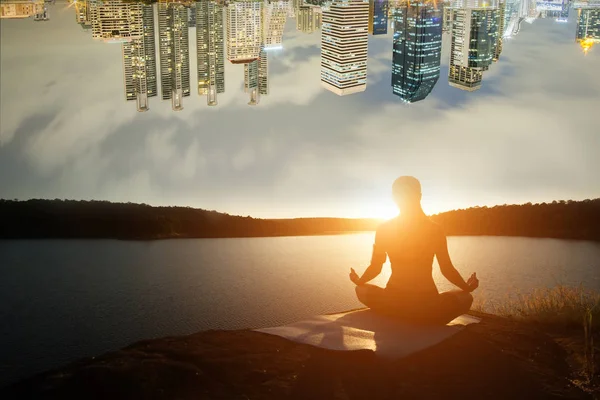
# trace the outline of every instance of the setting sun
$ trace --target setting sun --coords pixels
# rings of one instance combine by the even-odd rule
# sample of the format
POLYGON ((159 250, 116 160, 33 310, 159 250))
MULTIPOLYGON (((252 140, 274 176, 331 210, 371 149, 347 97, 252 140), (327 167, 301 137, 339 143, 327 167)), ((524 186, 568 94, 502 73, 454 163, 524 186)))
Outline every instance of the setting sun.
MULTIPOLYGON (((389 219, 393 218, 399 214, 399 210, 391 198, 389 199, 384 199, 365 202, 363 206, 357 207, 345 215, 343 216, 350 218, 366 218, 389 219)), ((443 207, 439 201, 432 200, 428 198, 423 198, 422 203, 423 209, 427 215, 433 215, 448 210, 448 207, 443 207)))

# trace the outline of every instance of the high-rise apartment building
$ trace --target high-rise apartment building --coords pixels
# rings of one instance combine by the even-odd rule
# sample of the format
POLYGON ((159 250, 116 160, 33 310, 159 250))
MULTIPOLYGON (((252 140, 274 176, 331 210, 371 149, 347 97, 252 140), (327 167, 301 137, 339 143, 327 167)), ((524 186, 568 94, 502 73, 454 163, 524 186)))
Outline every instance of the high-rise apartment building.
POLYGON ((465 8, 453 9, 453 24, 450 54, 449 77, 449 85, 455 87, 469 91, 480 89, 484 71, 488 70, 492 62, 498 31, 498 13, 497 5, 494 9, 484 6, 476 8, 465 8))
POLYGON ((304 4, 304 0, 289 0, 289 5, 291 8, 292 9, 290 17, 294 17, 297 16, 298 11, 300 7, 304 4))
POLYGON ((198 95, 207 95, 207 103, 212 106, 217 105, 217 94, 224 93, 225 89, 225 72, 224 9, 223 4, 212 0, 205 0, 196 2, 196 18, 197 64, 198 86, 198 95))
POLYGON ((258 59, 263 37, 262 12, 263 2, 259 0, 234 0, 227 6, 227 19, 226 24, 227 28, 227 56, 230 62, 234 64, 246 64, 258 59))
POLYGON ((44 0, 15 0, 11 1, 4 1, 0 2, 0 18, 5 19, 22 19, 44 13, 44 0))
POLYGON ((346 95, 366 90, 367 69, 368 30, 369 14, 369 0, 334 0, 327 10, 323 10, 323 17, 321 39, 321 83, 323 87, 339 95, 346 95))
POLYGON ((250 94, 250 100, 248 105, 257 105, 260 99, 259 84, 259 75, 258 71, 259 67, 259 60, 255 60, 244 64, 244 91, 250 94))
POLYGON ((188 27, 193 28, 191 27, 196 27, 196 18, 197 14, 196 9, 196 4, 199 2, 193 2, 189 4, 188 11, 188 27))
POLYGON ((322 10, 320 6, 308 4, 304 4, 297 9, 296 24, 296 30, 306 33, 311 33, 321 28, 322 18, 322 10))
POLYGON ((260 95, 269 95, 268 69, 268 53, 264 47, 262 47, 260 53, 258 63, 258 86, 260 95))
POLYGON ((425 99, 439 80, 442 42, 442 11, 431 1, 422 0, 407 3, 395 9, 393 16, 394 24, 392 68, 392 81, 393 93, 406 102, 415 102, 425 99))
POLYGON ((388 20, 388 0, 369 0, 369 33, 376 35, 387 34, 388 20))
POLYGON ((135 6, 141 8, 141 13, 142 37, 133 39, 127 42, 124 42, 122 46, 124 75, 125 95, 126 100, 135 100, 137 104, 137 111, 146 111, 149 109, 148 98, 157 96, 158 90, 156 60, 154 11, 152 5, 148 5, 136 2, 135 6))
POLYGON ((269 91, 268 82, 268 53, 264 47, 261 47, 259 59, 248 63, 244 64, 244 91, 250 95, 249 105, 256 105, 259 103, 261 95, 268 95, 269 91))
POLYGON ((76 21, 83 29, 91 29, 90 1, 91 0, 78 0, 74 2, 76 21))
POLYGON ((152 5, 147 5, 140 2, 130 2, 119 0, 106 0, 104 1, 78 1, 75 9, 77 22, 83 26, 89 24, 92 30, 92 38, 110 43, 122 43, 122 49, 125 99, 129 101, 136 101, 138 111, 148 111, 148 98, 156 96, 158 91, 156 68, 155 31, 154 14, 152 5))
POLYGON ((183 97, 190 96, 190 78, 189 43, 188 10, 183 4, 169 0, 163 0, 158 3, 159 44, 160 58, 161 90, 163 100, 171 100, 173 110, 178 111, 183 109, 183 97))
POLYGON ((262 21, 263 27, 263 45, 266 50, 274 49, 278 49, 282 47, 282 43, 283 33, 289 7, 289 1, 272 1, 264 4, 262 21))
POLYGON ((142 17, 142 10, 141 3, 118 0, 106 0, 102 1, 89 1, 90 17, 92 24, 92 37, 107 42, 123 42, 141 38, 143 34, 142 17))
POLYGON ((587 53, 592 46, 597 43, 600 43, 600 5, 598 7, 578 9, 576 33, 576 41, 582 47, 583 51, 587 53))

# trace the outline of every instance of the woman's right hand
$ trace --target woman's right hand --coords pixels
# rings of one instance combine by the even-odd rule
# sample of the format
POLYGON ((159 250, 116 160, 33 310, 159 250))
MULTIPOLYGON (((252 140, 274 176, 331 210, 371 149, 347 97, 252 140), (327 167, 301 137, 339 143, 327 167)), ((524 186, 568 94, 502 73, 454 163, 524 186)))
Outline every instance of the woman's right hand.
POLYGON ((352 267, 350 272, 349 277, 352 282, 357 285, 359 284, 359 277, 358 275, 352 267))
POLYGON ((473 292, 479 285, 479 281, 477 277, 476 278, 476 273, 473 273, 469 278, 466 283, 469 288, 469 292, 473 292))

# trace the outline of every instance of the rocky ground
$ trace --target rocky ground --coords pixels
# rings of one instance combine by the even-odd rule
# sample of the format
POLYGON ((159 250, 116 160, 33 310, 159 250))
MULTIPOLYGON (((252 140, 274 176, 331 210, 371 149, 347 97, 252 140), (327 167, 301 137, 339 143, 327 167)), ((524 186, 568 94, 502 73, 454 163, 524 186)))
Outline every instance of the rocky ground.
POLYGON ((0 392, 0 398, 7 399, 224 399, 232 400, 265 399, 578 399, 600 399, 598 388, 585 383, 580 373, 582 366, 582 330, 550 334, 530 325, 483 314, 483 322, 471 326, 438 345, 403 359, 391 362, 379 359, 370 351, 336 352, 294 343, 282 338, 251 331, 208 331, 180 337, 170 337, 138 342, 118 351, 79 361, 19 382, 0 392))

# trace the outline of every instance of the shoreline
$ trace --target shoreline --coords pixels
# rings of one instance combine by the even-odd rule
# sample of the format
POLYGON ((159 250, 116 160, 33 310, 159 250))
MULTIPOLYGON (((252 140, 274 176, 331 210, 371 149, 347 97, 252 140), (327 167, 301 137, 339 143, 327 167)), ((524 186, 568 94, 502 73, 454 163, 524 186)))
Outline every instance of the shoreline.
POLYGON ((190 399, 232 399, 331 398, 346 395, 350 398, 434 398, 459 399, 484 397, 489 399, 528 398, 544 399, 548 398, 593 399, 593 390, 580 383, 577 360, 571 353, 578 345, 583 334, 581 330, 571 329, 560 332, 549 332, 533 324, 488 314, 471 312, 482 320, 439 344, 405 358, 392 361, 380 360, 372 351, 338 352, 295 343, 279 337, 248 330, 208 330, 184 336, 175 336, 139 341, 118 350, 87 358, 18 381, 0 389, 0 397, 8 399, 27 398, 96 399, 167 398, 190 399))
MULTIPOLYGON (((211 236, 175 235, 150 237, 132 237, 122 238, 114 236, 100 236, 96 237, 74 236, 56 237, 50 236, 28 237, 0 237, 0 241, 35 240, 105 240, 128 241, 136 241, 141 242, 186 239, 236 239, 259 238, 303 237, 322 236, 333 236, 348 235, 368 233, 374 233, 376 230, 358 230, 356 231, 334 231, 314 233, 290 234, 252 235, 217 235, 211 236)), ((447 234, 447 237, 498 237, 563 240, 574 241, 586 241, 600 243, 600 238, 592 237, 582 237, 551 235, 525 235, 489 234, 490 233, 482 234, 467 233, 463 234, 447 234)))
MULTIPOLYGON (((154 240, 184 238, 231 238, 309 236, 349 234, 360 232, 373 232, 386 219, 376 218, 305 217, 268 219, 229 214, 212 210, 177 206, 166 206, 156 207, 144 204, 126 203, 113 203, 106 201, 49 200, 33 199, 24 201, 0 199, 0 216, 4 223, 0 227, 0 239, 95 238, 126 240, 154 240)), ((501 236, 600 241, 600 225, 593 223, 600 218, 600 198, 580 201, 556 201, 545 203, 475 207, 444 212, 428 216, 430 220, 439 225, 448 236, 501 236)))

